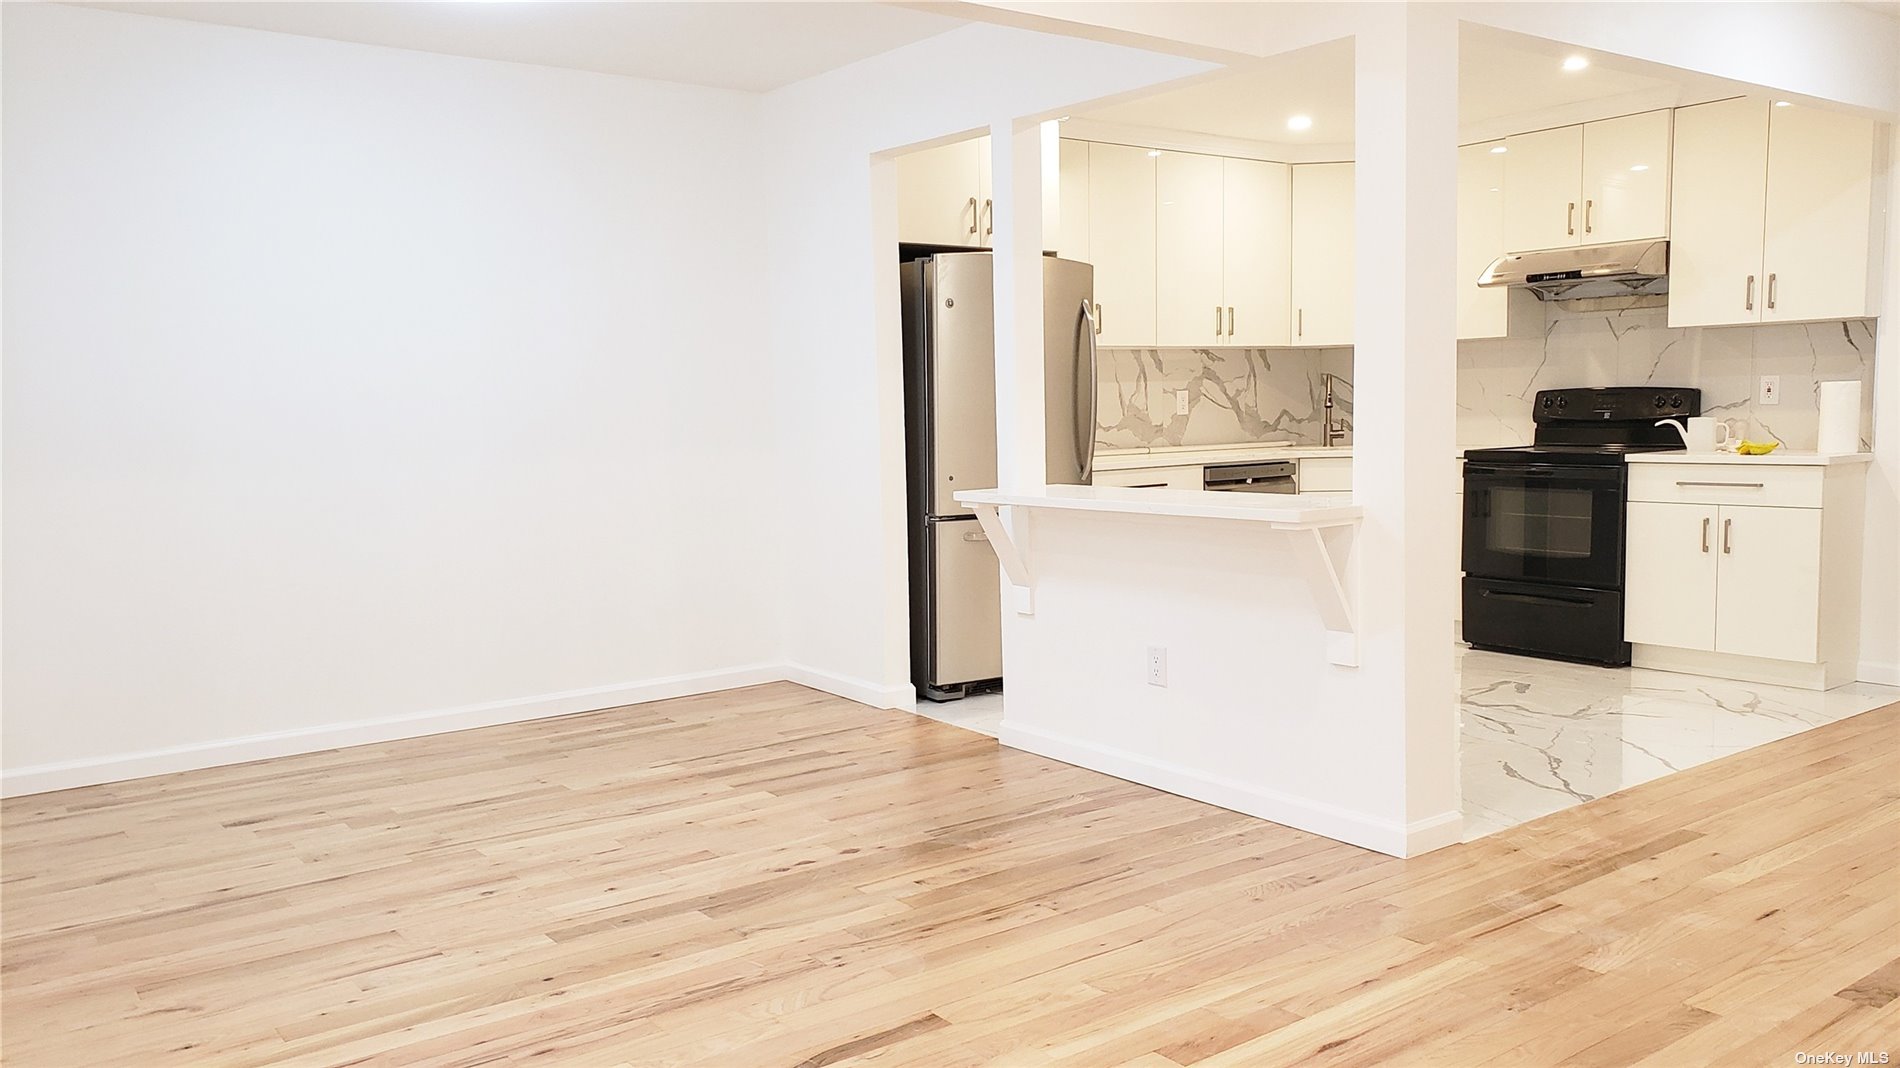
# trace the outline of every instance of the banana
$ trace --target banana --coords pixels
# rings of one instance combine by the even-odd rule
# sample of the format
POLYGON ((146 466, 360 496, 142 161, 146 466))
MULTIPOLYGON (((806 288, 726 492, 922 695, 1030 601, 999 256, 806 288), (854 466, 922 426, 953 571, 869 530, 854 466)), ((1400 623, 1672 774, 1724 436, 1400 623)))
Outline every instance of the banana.
POLYGON ((1777 441, 1772 441, 1764 443, 1754 442, 1744 439, 1738 443, 1735 450, 1738 455, 1754 456, 1759 455, 1766 455, 1774 451, 1781 443, 1777 441))

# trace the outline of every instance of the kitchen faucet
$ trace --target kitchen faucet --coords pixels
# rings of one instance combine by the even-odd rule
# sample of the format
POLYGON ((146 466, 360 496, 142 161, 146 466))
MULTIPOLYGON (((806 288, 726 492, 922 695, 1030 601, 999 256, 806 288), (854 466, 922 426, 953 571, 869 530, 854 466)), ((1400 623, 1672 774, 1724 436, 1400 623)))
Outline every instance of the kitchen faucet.
POLYGON ((1350 395, 1343 398, 1336 397, 1336 386, 1343 385, 1349 393, 1353 383, 1327 371, 1322 375, 1323 399, 1322 446, 1331 448, 1352 429, 1343 417, 1335 420, 1335 407, 1342 407, 1349 412, 1353 409, 1350 395))

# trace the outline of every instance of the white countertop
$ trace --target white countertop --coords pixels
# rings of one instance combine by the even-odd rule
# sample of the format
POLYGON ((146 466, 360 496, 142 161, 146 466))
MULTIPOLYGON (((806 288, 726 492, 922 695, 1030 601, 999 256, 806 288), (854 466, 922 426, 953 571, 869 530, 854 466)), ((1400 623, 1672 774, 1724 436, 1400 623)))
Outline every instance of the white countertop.
POLYGON ((1872 463, 1872 453, 1828 454, 1778 449, 1766 455, 1747 456, 1721 452, 1711 453, 1691 453, 1679 451, 1638 453, 1628 454, 1626 458, 1629 464, 1719 464, 1769 466, 1822 466, 1872 463))
POLYGON ((1230 444, 1205 446, 1167 446, 1150 448, 1101 450, 1096 453, 1094 465, 1097 470, 1107 471, 1229 463, 1240 463, 1330 457, 1351 458, 1352 446, 1321 446, 1254 444, 1230 444))
POLYGON ((1034 507, 1111 513, 1257 521, 1286 526, 1326 526, 1357 522, 1363 515, 1363 508, 1354 504, 1349 493, 1269 494, 1091 486, 1054 486, 1027 492, 1007 492, 991 489, 957 492, 954 499, 967 505, 1034 507))

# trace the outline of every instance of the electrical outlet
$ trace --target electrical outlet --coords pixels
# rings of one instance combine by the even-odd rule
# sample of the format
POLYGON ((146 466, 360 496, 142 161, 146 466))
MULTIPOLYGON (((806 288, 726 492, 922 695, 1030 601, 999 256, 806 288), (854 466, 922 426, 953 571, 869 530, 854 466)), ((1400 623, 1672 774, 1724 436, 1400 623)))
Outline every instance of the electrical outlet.
POLYGON ((1178 415, 1189 415, 1190 397, 1188 391, 1184 388, 1176 392, 1175 413, 1178 415))
POLYGON ((1781 395, 1780 379, 1778 375, 1762 375, 1759 380, 1758 403, 1762 405, 1778 405, 1781 395))
POLYGON ((1167 652, 1165 647, 1151 646, 1147 648, 1147 660, 1148 684, 1163 687, 1167 687, 1167 652))

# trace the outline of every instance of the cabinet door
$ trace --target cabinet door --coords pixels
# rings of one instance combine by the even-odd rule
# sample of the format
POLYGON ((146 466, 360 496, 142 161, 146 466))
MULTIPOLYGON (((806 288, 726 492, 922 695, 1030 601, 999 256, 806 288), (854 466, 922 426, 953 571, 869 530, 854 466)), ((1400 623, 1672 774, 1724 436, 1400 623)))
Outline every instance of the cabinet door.
POLYGON ((1505 171, 1505 242, 1510 252, 1577 246, 1581 243, 1583 198, 1581 192, 1583 133, 1579 125, 1507 137, 1505 171))
POLYGON ((1581 243, 1587 245, 1662 238, 1667 235, 1669 184, 1671 110, 1661 110, 1588 123, 1583 126, 1581 243))
POLYGON ((898 229, 900 241, 973 246, 979 244, 980 199, 976 196, 979 167, 978 138, 899 156, 896 161, 898 192, 898 229))
POLYGON ((1156 226, 1156 345, 1182 347, 1224 344, 1225 326, 1222 285, 1223 209, 1223 168, 1220 156, 1164 151, 1156 158, 1157 221, 1156 226))
POLYGON ((1352 163, 1300 164, 1292 166, 1292 299, 1294 323, 1291 344, 1298 346, 1344 346, 1353 344, 1355 229, 1354 198, 1354 167, 1352 163))
POLYGON ((1719 572, 1716 601, 1715 650, 1722 653, 1813 663, 1818 660, 1818 624, 1820 597, 1821 510, 1746 506, 1722 506, 1719 510, 1719 572))
POLYGON ((977 167, 975 176, 979 230, 976 241, 979 246, 988 247, 993 244, 994 224, 994 214, 991 139, 988 135, 976 138, 977 150, 977 167))
POLYGON ((1628 642, 1706 651, 1714 648, 1717 630, 1718 510, 1715 506, 1631 501, 1626 510, 1625 637, 1628 642))
POLYGON ((1459 153, 1457 223, 1457 335, 1459 339, 1504 337, 1508 331, 1508 290, 1503 288, 1481 289, 1476 282, 1492 262, 1507 252, 1503 239, 1505 154, 1493 150, 1504 147, 1502 140, 1460 147, 1459 153))
POLYGON ((1079 140, 1061 139, 1059 154, 1059 229, 1056 250, 1060 257, 1083 262, 1090 261, 1088 236, 1089 218, 1089 143, 1079 140))
POLYGON ((1875 135, 1873 120, 1791 104, 1769 108, 1767 202, 1763 266, 1766 273, 1763 321, 1849 318, 1870 315, 1875 306, 1869 284, 1869 241, 1875 221, 1871 215, 1875 135))
POLYGON ((1256 347, 1290 344, 1291 188, 1290 166, 1278 163, 1231 158, 1224 160, 1224 207, 1223 292, 1226 306, 1231 309, 1226 344, 1256 347))
POLYGON ((1156 160, 1146 149, 1094 142, 1089 152, 1089 250, 1095 270, 1095 300, 1099 307, 1099 345, 1115 347, 1153 346, 1156 342, 1156 160))
POLYGON ((1676 109, 1672 156, 1670 279, 1667 323, 1672 327, 1750 323, 1760 320, 1764 294, 1762 285, 1763 235, 1761 224, 1766 200, 1769 102, 1757 99, 1740 98, 1676 109))

